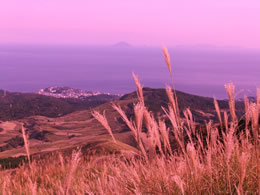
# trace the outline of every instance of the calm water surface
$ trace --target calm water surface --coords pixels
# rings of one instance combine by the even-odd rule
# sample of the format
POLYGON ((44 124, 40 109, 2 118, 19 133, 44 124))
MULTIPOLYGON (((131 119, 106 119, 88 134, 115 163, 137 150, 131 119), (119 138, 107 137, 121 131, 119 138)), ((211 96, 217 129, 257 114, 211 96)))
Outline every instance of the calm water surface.
MULTIPOLYGON (((31 92, 35 92, 42 88, 53 86, 66 86, 83 89, 91 91, 99 91, 115 93, 126 93, 135 90, 135 86, 132 77, 132 72, 136 73, 144 86, 157 88, 164 87, 166 83, 170 83, 169 74, 163 58, 161 48, 107 47, 63 46, 28 46, 0 45, 0 88, 12 91, 31 92)), ((238 90, 243 89, 245 94, 254 95, 256 87, 260 87, 260 52, 252 50, 239 50, 201 49, 173 48, 169 49, 173 66, 173 70, 176 89, 187 92, 199 95, 222 98, 226 98, 224 84, 231 81, 235 84, 238 90)))

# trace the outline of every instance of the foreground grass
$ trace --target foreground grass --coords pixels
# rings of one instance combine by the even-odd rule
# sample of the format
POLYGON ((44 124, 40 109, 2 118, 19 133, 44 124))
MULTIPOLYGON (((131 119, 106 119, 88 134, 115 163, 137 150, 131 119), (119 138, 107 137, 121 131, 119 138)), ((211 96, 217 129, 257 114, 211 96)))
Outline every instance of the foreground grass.
POLYGON ((97 157, 82 156, 79 151, 73 153, 72 157, 64 157, 56 154, 43 159, 31 162, 31 166, 25 164, 14 170, 1 171, 0 184, 2 185, 1 194, 230 194, 243 193, 257 194, 258 188, 258 177, 257 172, 258 160, 255 155, 255 149, 253 145, 248 143, 242 146, 234 142, 234 149, 230 154, 226 154, 225 147, 222 143, 217 143, 204 151, 189 144, 185 150, 186 154, 174 154, 168 157, 156 155, 153 160, 146 161, 137 157, 137 154, 133 153, 126 155, 108 155, 97 157), (231 156, 227 160, 227 155, 231 156))
MULTIPOLYGON (((142 89, 137 77, 134 75, 139 102, 134 105, 135 118, 129 119, 123 110, 118 105, 113 105, 114 109, 121 115, 122 119, 133 133, 138 147, 138 151, 130 150, 123 150, 114 154, 106 155, 83 154, 80 149, 73 151, 71 156, 64 156, 60 154, 56 154, 36 160, 34 159, 27 164, 22 164, 19 168, 6 170, 2 170, 0 176, 1 194, 259 194, 260 190, 259 133, 260 90, 258 94, 256 103, 251 103, 245 97, 245 108, 244 125, 241 127, 235 111, 234 87, 231 83, 225 86, 228 91, 230 112, 221 113, 217 101, 214 102, 219 120, 219 124, 206 123, 204 130, 197 129, 190 110, 186 109, 184 113, 185 118, 181 118, 175 91, 169 87, 165 87, 169 100, 168 108, 163 108, 165 116, 156 117, 148 111, 144 101, 142 89)), ((105 116, 97 112, 93 112, 93 116, 101 123, 112 137, 111 145, 115 146, 121 144, 116 140, 105 116)), ((167 50, 163 50, 170 73, 171 71, 170 60, 167 50)), ((30 154, 28 143, 25 147, 29 159, 30 154)), ((27 139, 24 131, 25 144, 27 139)))

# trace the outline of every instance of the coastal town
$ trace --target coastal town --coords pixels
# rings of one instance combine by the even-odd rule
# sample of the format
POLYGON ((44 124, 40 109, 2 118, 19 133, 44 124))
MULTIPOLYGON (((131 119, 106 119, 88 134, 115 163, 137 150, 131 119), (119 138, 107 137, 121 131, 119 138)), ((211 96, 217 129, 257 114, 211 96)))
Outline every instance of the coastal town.
POLYGON ((50 96, 58 98, 72 98, 83 99, 91 96, 106 95, 112 95, 109 93, 95 92, 85 91, 80 89, 76 89, 68 87, 47 87, 49 88, 41 89, 39 90, 38 94, 44 95, 46 96, 50 96))

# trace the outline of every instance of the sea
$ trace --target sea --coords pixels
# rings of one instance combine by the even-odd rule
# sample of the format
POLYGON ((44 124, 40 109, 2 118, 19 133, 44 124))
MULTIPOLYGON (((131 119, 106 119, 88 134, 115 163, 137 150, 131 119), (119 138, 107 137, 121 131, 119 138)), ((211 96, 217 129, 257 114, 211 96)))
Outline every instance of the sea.
POLYGON ((257 87, 260 87, 260 50, 254 49, 228 48, 224 48, 201 46, 178 46, 169 48, 172 70, 173 84, 160 47, 109 46, 64 45, 22 45, 2 44, 0 47, 0 88, 8 91, 25 92, 36 92, 40 89, 52 86, 65 87, 69 87, 91 91, 108 92, 114 94, 123 94, 131 92, 135 90, 135 84, 132 77, 132 72, 138 76, 142 86, 154 88, 163 88, 167 85, 174 85, 175 89, 196 95, 226 99, 227 97, 224 85, 232 81, 236 87, 236 91, 237 97, 245 95, 251 96, 255 96, 257 87))

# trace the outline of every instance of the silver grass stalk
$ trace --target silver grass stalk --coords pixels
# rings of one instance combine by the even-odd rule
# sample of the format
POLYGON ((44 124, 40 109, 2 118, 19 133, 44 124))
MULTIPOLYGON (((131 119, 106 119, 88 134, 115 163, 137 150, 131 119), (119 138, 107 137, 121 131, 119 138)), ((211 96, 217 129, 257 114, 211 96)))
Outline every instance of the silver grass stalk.
POLYGON ((243 188, 242 188, 246 174, 247 167, 249 162, 250 157, 250 153, 245 152, 241 152, 243 153, 239 156, 239 164, 240 162, 239 166, 240 170, 239 188, 241 192, 243 192, 243 188))
POLYGON ((73 175, 78 165, 81 158, 81 150, 79 149, 75 150, 73 150, 72 153, 71 163, 69 172, 66 179, 65 194, 66 195, 70 194, 71 183, 72 181, 73 175))
POLYGON ((141 141, 140 139, 140 136, 142 129, 144 110, 144 106, 143 108, 142 104, 138 103, 134 105, 134 108, 135 118, 136 127, 137 139, 139 145, 141 141))
POLYGON ((144 100, 142 87, 138 78, 136 74, 134 73, 132 73, 134 80, 135 83, 137 88, 137 95, 139 100, 142 104, 144 107, 144 100))
POLYGON ((120 106, 118 106, 114 104, 112 104, 112 106, 120 115, 123 120, 127 125, 129 128, 133 133, 136 138, 137 136, 137 131, 135 127, 134 127, 132 123, 127 117, 125 113, 120 106))
POLYGON ((257 100, 256 103, 259 110, 260 108, 260 88, 257 88, 257 100))
POLYGON ((245 127, 247 130, 249 122, 250 118, 249 109, 249 101, 247 96, 245 94, 244 98, 245 112, 245 122, 246 122, 245 127))
POLYGON ((165 47, 162 48, 162 49, 165 61, 167 65, 169 71, 171 74, 171 67, 170 56, 167 48, 165 47))
POLYGON ((176 120, 178 126, 180 126, 180 114, 178 105, 177 98, 175 91, 174 89, 174 95, 171 88, 171 87, 167 85, 166 88, 166 93, 170 102, 171 105, 174 112, 174 113, 176 120))
POLYGON ((29 148, 29 144, 26 133, 25 132, 24 124, 22 124, 22 133, 24 141, 24 145, 26 152, 29 164, 29 166, 31 166, 30 153, 29 148))
POLYGON ((176 175, 172 177, 173 180, 177 185, 181 191, 182 194, 184 195, 185 194, 184 190, 184 186, 185 184, 183 180, 181 179, 179 175, 176 175))
POLYGON ((29 177, 29 183, 32 195, 37 195, 37 183, 33 182, 32 181, 29 177))
POLYGON ((121 117, 128 127, 132 132, 133 133, 137 143, 139 144, 139 147, 141 151, 144 156, 146 161, 148 161, 147 153, 146 152, 144 148, 144 146, 140 138, 140 143, 138 140, 138 131, 134 124, 133 123, 133 122, 128 119, 125 113, 121 108, 121 107, 114 104, 112 104, 112 107, 119 113, 121 117))
POLYGON ((175 89, 173 76, 172 72, 171 63, 170 56, 167 48, 165 47, 162 48, 162 49, 165 61, 168 67, 169 72, 172 84, 172 88, 174 92, 174 97, 176 109, 176 114, 177 112, 178 116, 180 116, 179 107, 178 109, 178 105, 177 101, 178 102, 176 93, 175 89))
POLYGON ((222 129, 222 125, 223 125, 220 111, 219 105, 215 97, 214 98, 214 103, 215 109, 217 113, 217 114, 220 124, 221 129, 222 129))
POLYGON ((116 139, 115 139, 111 129, 108 123, 107 119, 105 115, 105 111, 103 114, 103 115, 96 111, 95 110, 92 114, 93 117, 100 122, 110 135, 112 138, 114 143, 116 143, 116 139))
POLYGON ((228 122, 228 116, 226 110, 224 113, 224 122, 227 133, 229 131, 228 122))
POLYGON ((232 119, 233 123, 236 124, 237 124, 238 120, 237 122, 237 117, 235 111, 235 87, 233 83, 231 82, 229 83, 228 83, 224 85, 226 89, 227 95, 228 93, 229 101, 229 106, 232 119))
POLYGON ((253 136, 254 136, 255 143, 257 146, 257 144, 259 140, 258 136, 259 132, 259 111, 257 105, 255 103, 251 103, 249 107, 250 111, 251 111, 252 123, 253 136))
POLYGON ((159 120, 159 130, 162 137, 162 141, 164 146, 165 153, 166 155, 167 151, 171 154, 169 155, 172 155, 172 151, 169 138, 169 132, 166 128, 166 126, 165 122, 160 119, 159 120))

